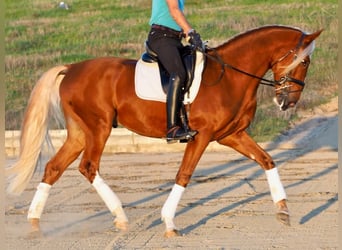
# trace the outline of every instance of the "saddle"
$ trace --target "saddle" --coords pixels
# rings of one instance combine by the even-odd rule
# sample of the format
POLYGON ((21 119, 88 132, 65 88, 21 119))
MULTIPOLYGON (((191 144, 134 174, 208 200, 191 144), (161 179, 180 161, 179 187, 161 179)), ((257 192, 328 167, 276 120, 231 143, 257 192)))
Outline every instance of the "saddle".
MULTIPOLYGON (((189 90, 192 84, 194 77, 195 66, 196 58, 196 51, 190 46, 188 45, 183 47, 181 51, 181 55, 182 59, 187 75, 187 79, 184 85, 183 92, 183 94, 187 93, 189 90)), ((159 68, 162 87, 163 90, 166 95, 168 90, 169 84, 169 80, 170 76, 169 74, 161 63, 159 62, 157 53, 152 50, 149 45, 147 41, 145 43, 145 47, 146 51, 142 54, 141 58, 144 62, 149 63, 158 63, 159 68)))

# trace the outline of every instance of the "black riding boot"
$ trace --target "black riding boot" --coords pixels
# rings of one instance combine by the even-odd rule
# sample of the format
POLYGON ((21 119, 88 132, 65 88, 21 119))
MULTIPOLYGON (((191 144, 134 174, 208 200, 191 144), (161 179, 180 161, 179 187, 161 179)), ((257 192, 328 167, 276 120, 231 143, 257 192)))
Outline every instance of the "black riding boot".
POLYGON ((170 85, 169 90, 167 94, 167 129, 168 131, 166 136, 169 143, 178 140, 193 140, 193 138, 197 133, 197 131, 190 130, 186 130, 182 127, 179 124, 180 111, 182 103, 183 98, 182 97, 182 84, 179 77, 171 74, 170 79, 170 85))

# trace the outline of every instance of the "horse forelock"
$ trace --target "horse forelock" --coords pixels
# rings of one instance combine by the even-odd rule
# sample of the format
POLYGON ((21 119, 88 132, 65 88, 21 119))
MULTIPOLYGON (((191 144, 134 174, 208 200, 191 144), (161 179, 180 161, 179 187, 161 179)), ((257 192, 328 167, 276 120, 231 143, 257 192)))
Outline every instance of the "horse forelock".
POLYGON ((311 56, 315 48, 315 41, 312 41, 305 49, 300 52, 301 53, 296 54, 296 58, 294 59, 292 63, 284 67, 284 69, 282 73, 284 75, 288 74, 291 71, 299 65, 307 56, 311 56))

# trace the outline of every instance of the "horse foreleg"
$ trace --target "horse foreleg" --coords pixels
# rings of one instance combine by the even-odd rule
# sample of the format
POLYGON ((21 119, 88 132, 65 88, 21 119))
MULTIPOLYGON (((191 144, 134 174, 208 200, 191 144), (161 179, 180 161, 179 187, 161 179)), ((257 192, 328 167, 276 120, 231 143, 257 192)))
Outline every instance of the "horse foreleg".
POLYGON ((191 177, 200 158, 209 142, 209 138, 207 141, 204 137, 197 136, 195 141, 188 143, 186 148, 182 162, 176 177, 176 182, 173 187, 166 201, 163 206, 161 213, 162 220, 164 221, 166 227, 166 231, 164 236, 168 238, 170 237, 179 236, 180 234, 176 227, 174 223, 174 219, 177 207, 184 191, 186 187, 190 181, 191 177))
POLYGON ((283 186, 281 182, 280 177, 278 173, 278 170, 275 166, 273 169, 267 170, 265 171, 270 190, 273 201, 276 205, 278 210, 276 214, 276 216, 278 220, 286 225, 290 225, 289 212, 286 202, 287 197, 283 186))
POLYGON ((175 183, 166 201, 163 206, 161 213, 162 221, 165 223, 166 229, 164 236, 168 238, 171 237, 180 235, 173 221, 175 216, 176 210, 182 195, 185 189, 186 188, 175 183))
POLYGON ((278 171, 270 155, 263 150, 245 131, 244 131, 237 134, 231 135, 218 141, 220 144, 225 145, 231 147, 247 157, 257 162, 265 171, 266 176, 269 186, 272 198, 277 207, 277 212, 276 216, 278 220, 287 225, 290 225, 289 215, 289 211, 287 207, 286 201, 287 197, 279 176, 278 171))
POLYGON ((32 231, 40 231, 39 222, 48 197, 51 187, 59 178, 65 170, 78 156, 82 150, 84 145, 84 141, 82 139, 82 133, 80 133, 76 130, 72 130, 70 129, 68 137, 65 143, 57 153, 47 164, 45 170, 44 176, 41 183, 38 185, 37 190, 31 203, 29 208, 27 217, 32 227, 32 231))

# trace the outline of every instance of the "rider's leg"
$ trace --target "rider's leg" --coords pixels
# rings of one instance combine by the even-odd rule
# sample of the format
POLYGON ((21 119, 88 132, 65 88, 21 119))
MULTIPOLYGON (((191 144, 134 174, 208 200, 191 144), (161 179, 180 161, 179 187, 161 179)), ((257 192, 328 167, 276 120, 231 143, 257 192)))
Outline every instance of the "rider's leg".
POLYGON ((170 83, 167 98, 167 137, 168 142, 171 142, 175 140, 183 140, 192 139, 193 136, 197 134, 197 131, 191 131, 193 130, 186 131, 179 120, 181 105, 183 98, 183 92, 184 84, 187 78, 186 71, 183 62, 181 58, 180 51, 183 47, 180 39, 153 32, 148 37, 150 48, 157 53, 159 61, 164 67, 170 75, 170 83))
POLYGON ((170 75, 170 82, 169 89, 167 95, 167 141, 178 140, 183 140, 190 139, 198 132, 189 130, 189 131, 185 130, 184 127, 181 127, 179 121, 182 104, 182 88, 183 84, 182 84, 179 76, 174 74, 170 75))

